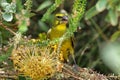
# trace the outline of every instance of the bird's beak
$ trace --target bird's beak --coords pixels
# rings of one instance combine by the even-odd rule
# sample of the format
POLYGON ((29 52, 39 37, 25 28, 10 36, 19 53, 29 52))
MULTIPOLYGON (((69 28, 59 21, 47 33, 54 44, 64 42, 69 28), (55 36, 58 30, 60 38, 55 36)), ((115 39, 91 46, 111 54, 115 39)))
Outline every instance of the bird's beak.
POLYGON ((62 21, 68 21, 68 16, 63 16, 62 19, 62 21))

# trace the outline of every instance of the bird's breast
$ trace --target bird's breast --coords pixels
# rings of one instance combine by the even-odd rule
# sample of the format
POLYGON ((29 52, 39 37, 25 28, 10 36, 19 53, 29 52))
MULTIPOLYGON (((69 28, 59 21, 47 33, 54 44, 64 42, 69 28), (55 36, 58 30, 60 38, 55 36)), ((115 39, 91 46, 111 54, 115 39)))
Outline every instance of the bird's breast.
POLYGON ((50 33, 51 39, 58 38, 60 38, 63 34, 64 36, 64 32, 65 33, 67 29, 65 24, 60 24, 62 25, 57 25, 57 26, 51 29, 50 33))

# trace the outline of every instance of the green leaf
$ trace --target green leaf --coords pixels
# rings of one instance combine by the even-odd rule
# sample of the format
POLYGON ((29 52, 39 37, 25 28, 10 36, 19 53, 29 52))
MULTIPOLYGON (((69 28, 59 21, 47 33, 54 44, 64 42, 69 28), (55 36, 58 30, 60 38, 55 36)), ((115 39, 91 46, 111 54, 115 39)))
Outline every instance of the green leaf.
POLYGON ((19 80, 27 80, 24 76, 20 75, 18 76, 19 80))
POLYGON ((4 8, 10 4, 5 1, 1 1, 1 6, 4 8))
POLYGON ((15 13, 16 11, 16 4, 14 3, 12 3, 8 5, 4 8, 5 12, 10 13, 15 13))
POLYGON ((10 47, 7 51, 6 54, 0 55, 0 62, 4 61, 4 60, 8 59, 8 58, 11 54, 13 47, 14 46, 10 47))
POLYGON ((103 61, 109 68, 110 69, 115 73, 118 74, 120 74, 120 42, 108 42, 110 43, 105 43, 101 46, 100 53, 101 58, 103 61))
POLYGON ((14 3, 10 3, 4 2, 0 4, 2 5, 0 6, 2 6, 4 11, 7 13, 15 13, 16 11, 16 4, 14 3))
POLYGON ((106 9, 107 1, 108 0, 99 0, 96 5, 96 7, 97 11, 101 12, 106 9))
POLYGON ((95 6, 94 6, 88 10, 85 15, 85 19, 87 20, 90 19, 99 13, 99 11, 97 11, 95 6))
POLYGON ((1 26, 0 25, 0 29, 1 35, 0 36, 2 40, 0 44, 2 44, 7 45, 9 40, 10 37, 11 39, 12 35, 12 34, 1 26))
POLYGON ((48 28, 46 24, 40 20, 39 19, 38 23, 41 29, 42 30, 46 32, 48 31, 48 28))
POLYGON ((13 14, 11 13, 6 13, 6 12, 2 14, 3 19, 8 22, 12 21, 13 17, 13 14))
POLYGON ((17 7, 16 5, 17 10, 16 8, 17 12, 21 12, 21 11, 23 8, 22 1, 20 0, 16 0, 16 3, 17 7))
POLYGON ((116 32, 112 34, 114 35, 112 35, 110 40, 112 41, 116 41, 119 37, 120 39, 120 31, 116 31, 116 32))
POLYGON ((25 21, 21 21, 23 22, 18 26, 19 28, 18 32, 19 31, 21 33, 23 33, 27 31, 28 30, 27 25, 25 21))
POLYGON ((50 5, 50 9, 49 7, 46 12, 43 16, 41 20, 41 21, 45 21, 49 19, 47 18, 51 18, 49 17, 52 12, 55 11, 56 8, 59 7, 60 3, 61 5, 63 1, 64 3, 64 0, 55 0, 55 2, 51 7, 50 5))
POLYGON ((11 3, 9 8, 7 9, 10 9, 9 12, 14 13, 16 12, 16 4, 15 3, 11 3))
POLYGON ((111 9, 110 9, 108 14, 109 14, 110 21, 113 26, 116 26, 118 22, 118 16, 117 12, 111 9))
POLYGON ((105 21, 108 23, 110 23, 110 18, 108 13, 105 17, 105 21))
POLYGON ((118 4, 117 7, 117 11, 120 11, 120 4, 118 4))
POLYGON ((39 11, 51 5, 53 3, 49 0, 46 1, 39 6, 37 10, 38 11, 39 11))

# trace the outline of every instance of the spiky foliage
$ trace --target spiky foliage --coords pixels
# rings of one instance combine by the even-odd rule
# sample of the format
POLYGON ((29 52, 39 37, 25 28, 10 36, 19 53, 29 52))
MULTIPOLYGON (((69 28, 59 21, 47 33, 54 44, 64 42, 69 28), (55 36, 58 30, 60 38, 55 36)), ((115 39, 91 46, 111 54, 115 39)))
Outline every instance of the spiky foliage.
MULTIPOLYGON (((25 75, 23 76, 28 76, 32 78, 33 79, 37 80, 38 79, 43 79, 53 76, 55 74, 56 70, 59 61, 58 57, 59 59, 59 54, 57 54, 56 50, 51 50, 53 49, 47 46, 42 47, 40 46, 36 46, 35 44, 31 45, 28 45, 28 42, 24 42, 26 43, 24 44, 17 45, 20 43, 15 44, 18 46, 14 48, 12 53, 12 57, 15 68, 19 73, 25 75)), ((77 28, 79 20, 81 19, 84 13, 85 9, 86 0, 79 0, 81 1, 75 0, 73 7, 72 14, 70 16, 69 27, 70 27, 66 33, 63 37, 59 39, 60 41, 58 48, 61 48, 60 47, 62 43, 66 38, 71 37, 71 33, 72 35, 73 33, 77 28)), ((42 21, 44 21, 48 19, 50 14, 58 7, 59 7, 59 6, 64 0, 60 1, 62 0, 55 0, 55 2, 47 11, 44 15, 42 19, 42 21)), ((30 8, 26 9, 29 10, 29 9, 30 8)), ((57 41, 52 41, 55 42, 57 41)), ((51 41, 50 43, 52 43, 51 41)), ((59 53, 59 49, 58 50, 59 53)))
POLYGON ((77 29, 79 22, 83 15, 85 11, 86 5, 86 0, 75 0, 73 6, 72 12, 70 16, 69 17, 69 27, 68 31, 64 34, 62 38, 60 38, 60 42, 58 47, 58 53, 60 49, 59 48, 60 48, 63 41, 68 38, 72 36, 73 34, 77 29))
POLYGON ((55 2, 47 11, 43 16, 41 20, 44 21, 46 21, 49 17, 50 14, 58 7, 59 7, 59 5, 65 0, 55 0, 55 2))
POLYGON ((86 0, 75 0, 73 6, 72 13, 70 17, 69 22, 70 23, 69 26, 70 28, 68 29, 72 32, 75 32, 78 26, 80 19, 82 18, 85 11, 86 5, 86 0))
POLYGON ((49 47, 41 47, 35 46, 34 44, 30 46, 26 45, 21 45, 16 48, 13 49, 12 53, 12 57, 11 57, 13 61, 15 69, 19 72, 18 73, 26 77, 29 77, 35 80, 48 78, 52 76, 53 76, 56 71, 56 67, 59 61, 58 60, 57 54, 53 51, 51 53, 51 48, 49 47))

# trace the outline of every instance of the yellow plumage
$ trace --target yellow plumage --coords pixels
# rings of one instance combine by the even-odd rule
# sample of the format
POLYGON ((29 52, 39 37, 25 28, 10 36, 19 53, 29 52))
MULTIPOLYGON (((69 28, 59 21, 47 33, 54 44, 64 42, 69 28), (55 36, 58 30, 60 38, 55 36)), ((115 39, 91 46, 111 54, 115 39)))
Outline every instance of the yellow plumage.
MULTIPOLYGON (((55 22, 51 29, 50 28, 47 35, 50 40, 54 40, 54 39, 62 37, 67 30, 68 18, 68 16, 67 15, 63 13, 58 13, 60 14, 56 14, 55 17, 55 21, 53 22, 55 22)), ((69 38, 65 40, 62 42, 61 48, 60 46, 60 51, 59 55, 61 55, 59 57, 61 61, 65 62, 66 60, 68 62, 69 61, 68 56, 71 55, 72 55, 73 59, 75 58, 73 57, 74 55, 73 43, 72 38, 69 38)), ((60 43, 56 44, 58 48, 58 44, 60 43)))

